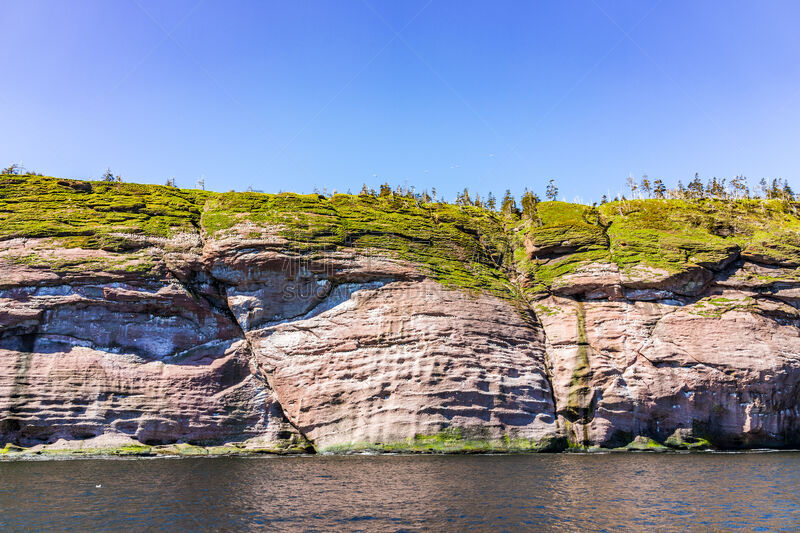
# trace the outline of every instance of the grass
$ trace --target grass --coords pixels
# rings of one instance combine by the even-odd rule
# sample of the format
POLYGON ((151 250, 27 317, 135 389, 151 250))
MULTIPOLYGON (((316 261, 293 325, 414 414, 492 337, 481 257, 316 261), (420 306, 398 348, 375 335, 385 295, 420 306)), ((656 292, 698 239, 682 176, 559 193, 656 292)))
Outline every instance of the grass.
POLYGON ((680 200, 638 200, 627 202, 616 202, 602 206, 599 211, 602 219, 608 224, 611 259, 624 269, 641 264, 663 269, 675 274, 697 265, 715 270, 742 249, 746 254, 762 253, 765 261, 800 265, 800 221, 795 212, 796 206, 777 200, 742 200, 734 201, 706 200, 691 202, 680 200))
POLYGON ((580 266, 595 262, 615 263, 623 273, 646 267, 671 275, 683 273, 698 267, 719 271, 739 254, 759 262, 794 268, 800 267, 800 204, 776 200, 742 200, 728 201, 707 199, 696 201, 674 200, 640 200, 612 202, 595 208, 559 202, 546 202, 538 204, 536 216, 521 227, 514 256, 520 269, 529 277, 528 286, 532 292, 545 292, 558 285, 559 279, 576 271, 580 266), (559 248, 563 251, 555 254, 548 252, 559 248))
POLYGON ((177 233, 195 231, 205 200, 211 193, 201 191, 183 190, 165 186, 67 180, 37 176, 18 176, 0 175, 0 240, 18 237, 55 237, 62 246, 115 251, 125 251, 139 246, 117 234, 134 234, 169 238, 177 233))
POLYGON ((377 197, 338 194, 330 198, 314 195, 282 194, 230 193, 221 195, 209 201, 202 217, 202 227, 210 236, 219 238, 231 234, 237 223, 274 228, 276 234, 286 240, 286 250, 302 254, 353 247, 362 251, 409 261, 420 266, 425 273, 446 285, 478 291, 485 290, 500 295, 508 295, 507 268, 513 267, 502 219, 498 214, 472 207, 460 207, 447 204, 420 204, 411 199, 398 197, 377 197))
POLYGON ((31 266, 67 271, 113 270, 155 275, 159 256, 151 250, 169 250, 173 244, 167 240, 187 233, 209 239, 262 239, 270 236, 287 253, 312 256, 323 251, 349 249, 415 263, 422 272, 448 286, 476 292, 485 291, 507 299, 524 298, 519 280, 529 294, 546 293, 583 265, 614 262, 624 272, 643 266, 675 274, 699 267, 718 269, 739 253, 758 261, 795 269, 800 266, 800 218, 796 215, 799 204, 773 200, 641 200, 613 202, 597 207, 561 202, 540 202, 530 218, 522 219, 471 206, 419 202, 408 198, 338 194, 329 198, 320 195, 207 192, 155 185, 77 181, 38 176, 0 175, 0 242, 19 237, 45 239, 44 249, 77 248, 108 251, 104 258, 64 259, 35 249, 13 259, 31 266))

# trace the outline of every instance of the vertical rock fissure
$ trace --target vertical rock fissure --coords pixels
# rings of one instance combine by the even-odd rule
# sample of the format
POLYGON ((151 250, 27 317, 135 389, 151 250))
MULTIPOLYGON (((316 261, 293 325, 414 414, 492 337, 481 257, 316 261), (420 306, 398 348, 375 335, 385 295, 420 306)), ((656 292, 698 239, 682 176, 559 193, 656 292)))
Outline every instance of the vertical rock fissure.
MULTIPOLYGON (((215 277, 209 269, 203 268, 202 272, 207 279, 207 283, 211 285, 216 299, 195 287, 196 283, 193 279, 186 279, 167 266, 168 270, 193 298, 204 301, 213 309, 228 318, 237 329, 247 348, 249 356, 250 367, 258 370, 253 375, 258 379, 263 380, 274 393, 275 389, 269 379, 268 374, 264 372, 256 359, 255 349, 242 325, 230 307, 227 295, 227 285, 215 277)), ((272 399, 277 405, 284 418, 300 436, 316 450, 313 440, 309 438, 287 414, 277 395, 273 394, 272 399)), ((206 242, 202 227, 194 223, 204 249, 206 242)), ((194 272, 195 277, 200 272, 194 272)))
MULTIPOLYGON (((554 386, 553 370, 549 354, 547 333, 545 329, 542 325, 538 325, 544 338, 544 362, 545 376, 548 383, 550 397, 553 407, 553 414, 557 430, 561 433, 562 429, 560 424, 559 415, 560 409, 559 409, 557 397, 554 386)), ((541 324, 541 321, 536 320, 541 324)))
POLYGON ((559 417, 559 409, 554 384, 553 371, 548 350, 548 342, 547 333, 541 321, 536 314, 533 308, 518 288, 514 287, 520 296, 517 300, 520 304, 520 312, 523 316, 525 322, 529 327, 542 335, 544 349, 543 364, 545 377, 548 385, 549 395, 553 408, 553 415, 557 431, 562 432, 559 417))
MULTIPOLYGON (((548 348, 548 339, 547 332, 526 295, 513 270, 503 265, 494 264, 505 274, 514 302, 528 327, 542 334, 544 350, 543 362, 545 378, 548 384, 549 396, 552 404, 553 416, 557 432, 565 431, 560 425, 558 400, 554 385, 553 369, 548 348)), ((507 249, 513 251, 514 247, 507 226, 503 225, 503 233, 507 249)))
MULTIPOLYGON (((263 379, 273 392, 276 390, 270 381, 269 376, 261 367, 256 359, 256 353, 253 345, 244 329, 227 303, 228 303, 226 286, 211 275, 211 273, 207 272, 208 277, 214 282, 216 290, 220 293, 225 304, 227 314, 238 328, 246 344, 249 353, 251 366, 259 370, 255 375, 258 379, 263 379)), ((273 394, 273 401, 277 403, 284 418, 295 430, 303 439, 310 443, 316 452, 316 447, 312 439, 306 434, 301 429, 291 418, 287 413, 280 401, 277 394, 273 394)))
POLYGON ((572 373, 565 411, 572 422, 581 424, 581 445, 585 446, 589 444, 588 429, 591 413, 591 406, 592 400, 589 382, 592 372, 590 366, 589 353, 590 349, 586 332, 584 303, 578 300, 576 304, 577 354, 575 366, 572 373))

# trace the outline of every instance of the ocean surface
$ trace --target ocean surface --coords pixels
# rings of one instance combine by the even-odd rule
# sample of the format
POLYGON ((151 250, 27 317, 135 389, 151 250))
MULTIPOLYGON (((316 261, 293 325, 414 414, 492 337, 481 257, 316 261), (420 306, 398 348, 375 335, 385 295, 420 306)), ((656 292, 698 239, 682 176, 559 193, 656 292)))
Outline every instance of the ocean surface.
POLYGON ((473 456, 342 456, 81 460, 0 462, 0 531, 68 530, 89 531, 241 531, 259 529, 274 531, 792 531, 800 530, 800 453, 764 453, 493 455, 473 456))

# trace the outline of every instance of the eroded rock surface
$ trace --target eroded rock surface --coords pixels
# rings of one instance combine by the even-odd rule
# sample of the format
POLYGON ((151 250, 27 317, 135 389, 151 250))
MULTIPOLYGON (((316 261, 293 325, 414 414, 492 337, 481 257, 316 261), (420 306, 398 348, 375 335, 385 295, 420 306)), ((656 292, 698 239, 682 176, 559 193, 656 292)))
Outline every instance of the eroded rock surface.
POLYGON ((148 444, 179 442, 212 443, 259 438, 279 442, 302 435, 320 449, 364 443, 394 443, 456 427, 462 437, 480 441, 517 442, 546 446, 564 435, 557 424, 553 394, 546 374, 543 331, 507 300, 447 288, 428 279, 409 263, 344 251, 324 254, 311 261, 276 252, 274 241, 242 242, 223 240, 209 243, 201 253, 164 257, 179 278, 150 281, 135 278, 96 284, 56 279, 43 286, 17 286, 4 289, 0 392, 4 440, 25 445, 114 434, 126 435, 148 444))
POLYGON ((268 437, 277 443, 290 438, 293 428, 286 422, 269 386, 253 372, 250 349, 236 322, 201 298, 192 295, 176 280, 161 282, 130 279, 126 282, 90 283, 62 283, 40 286, 19 286, 0 290, 0 439, 25 445, 52 442, 58 439, 85 439, 109 433, 128 435, 142 443, 159 444, 186 441, 205 443, 268 437))
POLYGON ((642 301, 624 299, 579 301, 561 297, 542 299, 540 316, 547 334, 548 352, 559 415, 574 441, 590 445, 621 446, 640 434, 663 442, 677 429, 693 429, 723 447, 785 446, 800 443, 800 340, 797 310, 769 293, 716 288, 701 298, 681 300, 657 298, 646 294, 642 301))
POLYGON ((140 186, 91 184, 30 177, 29 191, 0 194, 0 292, 0 450, 22 446, 87 449, 107 443, 174 445, 195 453, 195 445, 278 451, 311 443, 319 450, 355 449, 458 451, 559 449, 566 445, 653 448, 800 446, 800 246, 797 218, 783 207, 770 204, 725 204, 730 220, 721 222, 701 205, 675 204, 672 219, 658 202, 590 207, 551 202, 537 208, 537 218, 522 220, 440 204, 421 206, 412 199, 306 195, 231 195, 140 186), (46 185, 57 192, 42 228, 39 189, 46 185), (783 233, 774 239, 757 228, 764 216, 783 233), (80 217, 60 221, 58 211, 65 200, 80 217), (128 226, 120 229, 108 213, 125 213, 128 226), (26 201, 27 216, 7 216, 26 201))

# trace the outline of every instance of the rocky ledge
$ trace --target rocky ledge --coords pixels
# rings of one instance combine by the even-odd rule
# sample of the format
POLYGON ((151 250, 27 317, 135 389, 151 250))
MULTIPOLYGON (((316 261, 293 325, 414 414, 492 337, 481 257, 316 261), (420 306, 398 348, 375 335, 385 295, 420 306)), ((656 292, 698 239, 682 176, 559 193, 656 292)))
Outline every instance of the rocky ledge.
POLYGON ((601 448, 642 450, 800 446, 800 221, 795 203, 758 200, 718 201, 639 200, 592 207, 554 202, 540 203, 529 217, 392 196, 223 194, 144 185, 73 181, 34 176, 0 176, 0 456, 118 455, 347 452, 519 452, 601 448))

